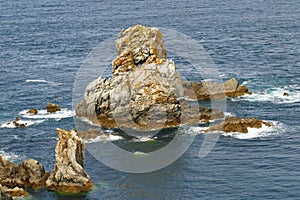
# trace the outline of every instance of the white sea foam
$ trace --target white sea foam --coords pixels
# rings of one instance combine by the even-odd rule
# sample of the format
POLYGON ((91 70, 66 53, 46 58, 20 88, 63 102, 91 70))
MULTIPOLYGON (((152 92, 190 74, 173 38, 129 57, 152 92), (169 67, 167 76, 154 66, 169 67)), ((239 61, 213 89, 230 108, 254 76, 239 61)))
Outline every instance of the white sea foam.
MULTIPOLYGON (((18 122, 18 124, 24 124, 26 127, 38 124, 43 122, 46 120, 24 120, 20 119, 18 122)), ((12 122, 4 122, 4 123, 0 125, 0 128, 18 128, 18 126, 16 126, 13 122, 15 121, 10 121, 12 122)))
POLYGON ((136 157, 143 157, 148 155, 148 153, 140 152, 141 151, 137 151, 133 153, 136 157))
POLYGON ((284 104, 295 103, 300 102, 300 95, 299 86, 295 85, 291 85, 293 86, 286 86, 282 88, 274 88, 260 92, 251 94, 252 95, 246 95, 242 97, 238 98, 240 99, 250 101, 250 102, 261 101, 271 102, 275 104, 284 104), (284 93, 288 93, 289 94, 288 96, 284 96, 284 93))
POLYGON ((150 137, 146 136, 141 136, 143 137, 140 137, 133 139, 133 141, 138 142, 145 142, 154 141, 154 139, 150 137))
POLYGON ((4 158, 5 160, 12 161, 16 160, 20 157, 17 155, 12 153, 8 153, 2 150, 0 150, 0 157, 4 158))
POLYGON ((235 115, 229 112, 224 112, 225 117, 228 117, 235 116, 235 115))
POLYGON ((242 84, 242 85, 246 85, 250 83, 251 82, 253 81, 251 80, 247 80, 249 81, 244 81, 242 84))
POLYGON ((63 110, 52 113, 48 113, 47 110, 38 110, 38 114, 35 114, 37 115, 26 113, 29 111, 27 110, 22 111, 18 114, 24 118, 33 119, 54 119, 58 121, 61 119, 66 118, 73 117, 75 114, 75 112, 71 110, 65 109, 61 109, 63 110))
POLYGON ((123 137, 117 135, 107 134, 103 134, 93 139, 89 139, 84 141, 87 143, 93 143, 103 141, 116 141, 124 139, 123 137))
POLYGON ((31 83, 29 82, 34 83, 45 83, 56 86, 58 85, 62 85, 59 83, 58 83, 51 81, 36 79, 30 79, 25 81, 27 82, 25 83, 31 83))

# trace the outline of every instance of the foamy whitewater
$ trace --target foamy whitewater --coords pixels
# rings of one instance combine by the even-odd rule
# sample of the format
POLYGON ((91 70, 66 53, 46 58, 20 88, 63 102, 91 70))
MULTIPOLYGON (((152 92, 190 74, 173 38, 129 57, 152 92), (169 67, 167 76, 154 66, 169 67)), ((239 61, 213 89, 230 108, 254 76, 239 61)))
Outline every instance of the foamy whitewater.
MULTIPOLYGON (((24 120, 20 119, 18 122, 18 124, 24 124, 26 127, 31 126, 37 124, 39 124, 45 121, 46 120, 24 120)), ((17 128, 17 127, 13 122, 13 121, 9 122, 5 122, 0 125, 0 128, 17 128)))
POLYGON ((4 159, 12 162, 18 159, 20 157, 17 155, 12 153, 8 153, 2 150, 0 150, 0 157, 4 158, 4 159))
MULTIPOLYGON (((19 114, 20 118, 19 116, 20 120, 18 122, 18 124, 24 124, 26 127, 36 125, 41 123, 49 119, 53 119, 56 121, 60 121, 61 119, 68 118, 75 116, 75 111, 70 110, 66 109, 62 109, 61 111, 58 111, 54 113, 48 113, 47 110, 38 110, 38 114, 35 114, 37 115, 26 113, 29 111, 27 110, 21 111, 19 114)), ((0 128, 20 128, 14 124, 14 120, 11 121, 7 122, 2 122, 0 126, 0 128)))
POLYGON ((267 101, 271 102, 275 104, 288 104, 300 102, 300 87, 297 85, 293 85, 289 86, 286 86, 282 88, 275 88, 267 89, 263 91, 254 93, 250 95, 247 95, 237 98, 238 99, 254 102, 255 101, 267 101), (284 96, 284 93, 288 93, 288 96, 284 96))
POLYGON ((63 110, 52 113, 48 113, 47 110, 38 110, 38 113, 35 115, 27 113, 29 111, 27 110, 21 111, 19 114, 21 117, 31 119, 51 119, 60 120, 64 118, 74 117, 73 116, 75 115, 75 111, 70 110, 66 109, 61 109, 63 110))
POLYGON ((24 82, 29 83, 44 83, 49 84, 54 86, 58 86, 62 84, 61 83, 57 83, 52 81, 43 80, 35 79, 33 80, 27 80, 24 82))
POLYGON ((106 134, 103 134, 93 139, 91 139, 83 140, 87 143, 93 143, 107 141, 116 141, 124 139, 123 137, 116 135, 108 134, 104 133, 106 134))
POLYGON ((188 134, 196 135, 200 134, 204 134, 217 133, 223 136, 231 137, 242 140, 247 140, 257 138, 269 137, 283 133, 287 130, 287 127, 282 123, 275 121, 269 121, 272 125, 273 126, 269 127, 263 124, 264 125, 260 128, 248 128, 248 133, 230 132, 217 131, 209 132, 202 132, 208 129, 208 127, 190 127, 188 130, 184 131, 188 134))

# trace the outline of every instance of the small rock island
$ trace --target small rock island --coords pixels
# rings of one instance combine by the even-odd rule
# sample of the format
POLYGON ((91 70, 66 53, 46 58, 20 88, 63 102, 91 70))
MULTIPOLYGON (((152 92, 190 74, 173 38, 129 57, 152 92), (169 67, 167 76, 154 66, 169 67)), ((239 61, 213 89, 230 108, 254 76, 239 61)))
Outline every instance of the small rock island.
MULTIPOLYGON (((163 35, 157 28, 147 27, 136 25, 121 32, 115 44, 118 55, 112 62, 112 74, 110 78, 106 78, 100 77, 89 84, 86 89, 83 99, 76 107, 76 116, 86 118, 98 125, 110 128, 124 128, 135 129, 143 131, 152 130, 156 130, 162 128, 177 127, 184 124, 196 124, 200 122, 208 122, 212 120, 224 118, 224 114, 221 110, 192 105, 185 99, 206 100, 217 99, 242 96, 246 94, 251 94, 248 90, 247 86, 240 85, 237 80, 233 78, 223 83, 203 82, 189 82, 181 79, 179 73, 176 68, 174 61, 167 59, 166 50, 163 39, 163 35)), ((237 131, 240 129, 232 129, 232 131, 237 131)))

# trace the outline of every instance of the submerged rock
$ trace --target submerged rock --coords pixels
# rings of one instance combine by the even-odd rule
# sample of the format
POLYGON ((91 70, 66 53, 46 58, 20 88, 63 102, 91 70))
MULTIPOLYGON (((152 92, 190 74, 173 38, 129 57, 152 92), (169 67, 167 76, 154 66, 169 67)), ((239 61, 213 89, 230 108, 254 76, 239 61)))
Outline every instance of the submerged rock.
POLYGON ((210 127, 206 132, 215 131, 234 132, 248 133, 248 128, 262 128, 263 125, 270 127, 271 125, 270 123, 254 118, 247 118, 243 119, 235 117, 227 117, 224 121, 216 125, 210 127))
POLYGON ((58 105, 53 103, 49 103, 49 101, 46 105, 46 108, 47 112, 53 113, 54 112, 61 111, 61 107, 58 105))
POLYGON ((65 193, 71 193, 88 192, 93 188, 93 184, 90 178, 83 168, 85 146, 81 138, 79 138, 76 130, 67 131, 65 130, 57 129, 58 137, 58 142, 56 146, 56 163, 52 172, 50 176, 46 182, 46 188, 49 190, 65 193))
POLYGON ((289 96, 289 93, 288 92, 284 92, 283 96, 289 96))

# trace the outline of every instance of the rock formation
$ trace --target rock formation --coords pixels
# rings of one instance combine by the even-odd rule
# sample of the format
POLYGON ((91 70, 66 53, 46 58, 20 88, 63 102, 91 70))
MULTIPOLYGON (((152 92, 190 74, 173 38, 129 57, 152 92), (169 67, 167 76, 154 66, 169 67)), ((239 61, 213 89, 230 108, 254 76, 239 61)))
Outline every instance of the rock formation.
POLYGON ((5 186, 2 186, 0 183, 0 200, 11 200, 18 199, 20 198, 29 196, 28 192, 27 192, 22 188, 17 187, 11 188, 9 188, 5 186))
MULTIPOLYGON (((181 80, 179 74, 173 61, 166 58, 166 51, 161 32, 156 28, 149 28, 138 25, 122 31, 116 41, 116 47, 118 54, 117 58, 112 61, 112 77, 108 79, 100 77, 89 84, 87 88, 83 99, 78 105, 76 109, 76 113, 78 117, 84 117, 99 125, 106 127, 119 128, 131 128, 143 131, 159 129, 163 127, 175 127, 181 124, 194 123, 198 123, 202 118, 203 114, 198 112, 199 108, 193 108, 184 100, 187 96, 191 98, 206 99, 210 97, 209 92, 201 87, 199 83, 190 84, 181 80), (195 92, 202 92, 203 94, 195 95, 195 92)), ((214 92, 222 92, 220 86, 227 88, 227 95, 236 96, 248 91, 245 87, 239 86, 235 80, 231 80, 225 84, 218 84, 214 92)), ((206 111, 205 119, 209 118, 206 111)))
POLYGON ((46 104, 46 108, 47 112, 51 113, 59 111, 61 111, 61 107, 59 105, 47 102, 49 103, 46 104))
POLYGON ((20 122, 20 120, 17 116, 14 121, 11 123, 13 123, 15 127, 22 127, 23 128, 27 126, 27 123, 24 123, 20 122))
POLYGON ((87 192, 91 190, 93 186, 93 184, 90 178, 83 168, 84 154, 85 146, 80 137, 79 138, 76 130, 67 131, 59 129, 57 129, 58 137, 58 142, 56 146, 56 163, 52 172, 50 176, 46 182, 46 188, 49 190, 65 193, 72 193, 87 192))
POLYGON ((215 131, 234 132, 248 133, 248 128, 262 128, 263 125, 270 127, 271 125, 270 123, 254 118, 247 118, 243 119, 235 117, 227 117, 224 121, 216 125, 210 127, 206 132, 215 131))
POLYGON ((34 108, 31 109, 26 112, 29 114, 33 114, 34 115, 38 114, 38 110, 34 108))
POLYGON ((6 160, 0 157, 0 184, 4 186, 6 186, 10 188, 18 187, 25 188, 25 187, 36 188, 43 187, 47 178, 49 175, 45 170, 42 164, 39 164, 39 162, 33 159, 28 159, 24 161, 19 165, 17 165, 6 160))
POLYGON ((248 87, 246 86, 240 85, 236 79, 234 78, 233 78, 223 83, 205 82, 207 81, 201 82, 195 82, 191 83, 192 87, 186 89, 184 95, 190 98, 194 98, 194 97, 196 93, 197 100, 204 100, 217 99, 221 99, 225 97, 223 96, 231 97, 235 97, 242 96, 246 94, 250 94, 252 93, 248 91, 248 87))
POLYGON ((4 194, 9 197, 15 197, 26 196, 30 195, 23 188, 39 188, 44 186, 45 182, 49 175, 44 169, 43 165, 39 164, 38 161, 32 159, 28 159, 24 161, 19 165, 10 162, 0 157, 0 189, 3 196, 4 194))

